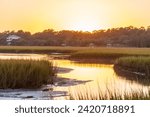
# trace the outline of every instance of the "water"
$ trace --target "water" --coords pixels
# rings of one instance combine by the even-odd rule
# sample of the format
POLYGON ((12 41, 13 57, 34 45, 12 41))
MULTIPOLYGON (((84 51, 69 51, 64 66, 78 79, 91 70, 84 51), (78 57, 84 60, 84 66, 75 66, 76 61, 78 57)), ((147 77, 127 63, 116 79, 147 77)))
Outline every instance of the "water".
POLYGON ((47 58, 47 55, 33 54, 19 54, 5 53, 0 53, 0 59, 42 59, 47 58))
MULTIPOLYGON (((108 90, 113 91, 111 92, 115 91, 119 93, 124 92, 130 92, 128 93, 135 91, 142 91, 147 92, 149 87, 142 82, 141 82, 134 80, 129 79, 128 76, 125 77, 117 75, 114 69, 114 65, 112 64, 105 64, 93 63, 95 64, 87 63, 79 63, 68 60, 55 60, 55 64, 61 69, 61 68, 66 69, 66 72, 60 72, 58 73, 58 77, 63 78, 65 79, 62 84, 63 85, 55 88, 56 91, 59 90, 67 91, 73 95, 80 93, 82 93, 86 95, 86 93, 91 94, 98 94, 99 90, 100 90, 104 93, 108 90), (66 79, 66 83, 65 81, 66 79)), ((136 79, 134 76, 133 77, 133 79, 136 79)), ((60 96, 59 98, 56 99, 60 99, 60 96)), ((60 83, 61 85, 61 80, 60 83)))
MULTIPOLYGON (((139 91, 143 90, 144 92, 148 92, 149 85, 148 85, 141 81, 132 80, 127 77, 129 76, 121 76, 116 73, 114 69, 114 65, 112 64, 107 64, 93 63, 95 64, 87 63, 78 63, 73 61, 67 60, 53 60, 54 64, 54 65, 58 67, 58 72, 55 84, 53 86, 51 85, 44 86, 44 87, 40 89, 35 90, 15 89, 17 90, 8 89, 6 90, 0 89, 0 99, 67 99, 68 97, 67 92, 72 93, 70 94, 75 95, 78 93, 82 93, 86 95, 87 93, 90 95, 97 95, 100 89, 102 93, 104 93, 109 89, 110 91, 125 92, 139 91), (49 88, 52 90, 47 91, 43 91, 43 88, 49 88)), ((44 58, 51 59, 47 55, 31 54, 0 54, 0 58, 3 59, 23 59, 21 58, 30 59, 46 59, 44 58)), ((135 79, 134 77, 133 75, 133 79, 135 79)))

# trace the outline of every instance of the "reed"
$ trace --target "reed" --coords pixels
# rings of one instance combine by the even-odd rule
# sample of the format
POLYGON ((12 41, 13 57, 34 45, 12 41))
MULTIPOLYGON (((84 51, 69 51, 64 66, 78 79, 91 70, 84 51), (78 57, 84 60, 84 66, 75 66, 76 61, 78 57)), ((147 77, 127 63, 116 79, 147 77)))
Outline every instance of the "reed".
POLYGON ((18 88, 38 88, 42 85, 47 83, 51 83, 53 82, 53 78, 55 74, 55 70, 53 66, 52 62, 50 62, 46 60, 40 60, 24 59, 14 60, 16 59, 11 59, 9 60, 0 60, 0 88, 2 89, 13 88, 11 89, 18 88))
POLYGON ((116 58, 124 56, 134 56, 132 55, 139 56, 145 56, 150 55, 150 48, 124 48, 114 47, 110 48, 106 47, 93 47, 95 48, 87 47, 69 47, 53 46, 49 47, 51 46, 0 46, 0 52, 3 53, 44 53, 49 54, 59 52, 57 53, 62 53, 71 55, 71 58, 102 58, 100 57, 109 58, 116 58))
POLYGON ((138 49, 140 48, 95 48, 93 49, 82 50, 72 53, 71 56, 72 58, 76 58, 83 59, 81 58, 98 59, 116 59, 121 57, 134 56, 148 56, 150 55, 149 50, 149 49, 144 48, 138 49))
POLYGON ((77 90, 76 91, 72 91, 70 90, 69 94, 69 98, 66 99, 73 100, 150 100, 150 89, 147 89, 147 91, 144 91, 144 89, 140 89, 137 91, 132 90, 127 92, 128 91, 119 91, 116 89, 105 88, 107 89, 104 92, 103 90, 99 88, 98 91, 93 91, 92 87, 90 88, 85 86, 84 88, 83 87, 81 88, 77 88, 77 90), (82 89, 85 89, 87 90, 82 91, 82 89))
POLYGON ((116 60, 115 66, 118 67, 131 71, 135 72, 139 72, 144 73, 146 77, 150 78, 150 57, 138 56, 140 57, 131 56, 133 57, 122 57, 116 60))

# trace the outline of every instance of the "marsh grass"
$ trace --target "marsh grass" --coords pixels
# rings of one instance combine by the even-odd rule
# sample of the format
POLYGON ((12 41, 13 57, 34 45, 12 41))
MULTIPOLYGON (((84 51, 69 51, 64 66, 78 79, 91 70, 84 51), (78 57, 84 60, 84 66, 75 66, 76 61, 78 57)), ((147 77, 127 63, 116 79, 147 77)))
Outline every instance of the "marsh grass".
POLYGON ((92 90, 94 89, 84 86, 86 87, 78 87, 76 91, 71 91, 70 89, 69 94, 69 98, 67 99, 72 100, 150 100, 150 89, 147 88, 147 91, 142 90, 144 89, 139 89, 138 91, 132 90, 132 89, 131 87, 131 91, 120 91, 116 89, 112 89, 107 87, 105 91, 104 91, 100 88, 98 88, 98 92, 92 90), (83 92, 83 89, 87 89, 85 90, 83 92))
POLYGON ((98 49, 94 48, 96 49, 91 49, 78 51, 74 53, 71 54, 71 57, 74 58, 86 58, 87 60, 87 58, 91 59, 89 58, 100 59, 116 59, 121 57, 134 56, 146 56, 150 55, 150 52, 149 54, 148 49, 144 49, 128 48, 96 48, 98 49))
POLYGON ((52 63, 47 60, 41 60, 23 59, 11 59, 9 60, 0 60, 0 88, 2 89, 13 88, 11 89, 18 88, 38 88, 42 85, 48 83, 52 83, 53 81, 53 77, 55 74, 55 70, 52 63))
POLYGON ((133 57, 122 57, 116 60, 115 66, 118 66, 124 69, 126 69, 134 72, 138 72, 145 73, 145 76, 148 78, 150 78, 150 57, 138 56, 140 57, 131 56, 133 57))
POLYGON ((106 58, 104 59, 109 58, 110 59, 114 58, 115 59, 119 57, 126 56, 134 56, 132 55, 139 56, 145 56, 150 55, 150 49, 148 48, 122 48, 116 47, 112 48, 102 47, 96 47, 92 48, 88 47, 67 47, 51 46, 53 47, 45 46, 0 46, 0 52, 7 53, 43 53, 50 54, 54 52, 57 53, 69 54, 71 58, 80 58, 78 59, 87 58, 106 58))

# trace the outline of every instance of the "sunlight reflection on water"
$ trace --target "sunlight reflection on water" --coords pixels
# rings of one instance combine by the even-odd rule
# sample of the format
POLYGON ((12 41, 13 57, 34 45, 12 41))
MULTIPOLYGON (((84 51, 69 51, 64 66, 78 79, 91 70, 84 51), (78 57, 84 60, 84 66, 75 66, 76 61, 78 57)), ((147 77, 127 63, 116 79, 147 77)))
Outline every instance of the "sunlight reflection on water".
POLYGON ((78 63, 68 60, 55 60, 55 64, 60 68, 73 69, 68 72, 62 73, 58 73, 58 77, 64 78, 75 79, 79 81, 91 81, 89 82, 84 83, 80 83, 77 85, 69 86, 71 85, 66 86, 56 87, 55 90, 64 90, 68 91, 73 94, 77 93, 78 92, 87 94, 98 94, 99 90, 104 93, 108 90, 113 92, 114 91, 120 93, 120 92, 124 92, 141 91, 142 90, 147 93, 149 86, 145 86, 135 81, 129 80, 128 81, 126 77, 118 76, 115 72, 113 68, 115 66, 112 64, 106 65, 108 64, 100 64, 96 63, 92 64, 84 63, 78 63))
MULTIPOLYGON (((54 66, 55 64, 58 68, 58 72, 57 77, 59 78, 63 78, 56 84, 55 85, 53 91, 66 91, 73 94, 74 95, 79 92, 80 93, 82 93, 86 95, 98 95, 101 90, 101 94, 102 92, 104 95, 109 88, 109 91, 114 92, 114 91, 119 93, 124 92, 130 92, 128 93, 135 91, 141 91, 147 92, 149 88, 149 85, 145 85, 142 83, 135 80, 130 80, 126 77, 121 76, 117 75, 113 68, 114 66, 113 64, 109 64, 89 63, 79 63, 69 60, 53 60, 54 66)), ((48 55, 33 54, 0 54, 0 59, 52 59, 47 56, 48 55)), ((59 97, 54 97, 54 99, 66 99, 66 96, 57 96, 59 97)))
POLYGON ((0 59, 40 59, 47 58, 47 55, 33 54, 19 54, 5 53, 0 53, 0 59))

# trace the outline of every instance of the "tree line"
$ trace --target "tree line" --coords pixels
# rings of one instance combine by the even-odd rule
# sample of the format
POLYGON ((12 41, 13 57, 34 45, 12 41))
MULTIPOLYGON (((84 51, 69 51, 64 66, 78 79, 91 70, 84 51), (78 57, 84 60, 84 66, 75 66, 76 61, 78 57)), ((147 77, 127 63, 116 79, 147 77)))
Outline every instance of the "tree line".
POLYGON ((49 29, 42 31, 44 32, 39 32, 32 34, 30 32, 22 31, 24 30, 12 31, 5 31, 0 33, 0 45, 7 45, 7 43, 6 38, 11 35, 16 35, 20 37, 21 38, 17 40, 13 40, 13 43, 12 41, 11 45, 26 46, 91 46, 89 45, 96 46, 100 47, 98 46, 121 47, 150 47, 150 26, 146 28, 142 27, 138 28, 137 27, 129 26, 130 27, 125 27, 115 28, 104 30, 96 30, 92 32, 76 31, 70 30, 54 31, 53 29, 49 29))

